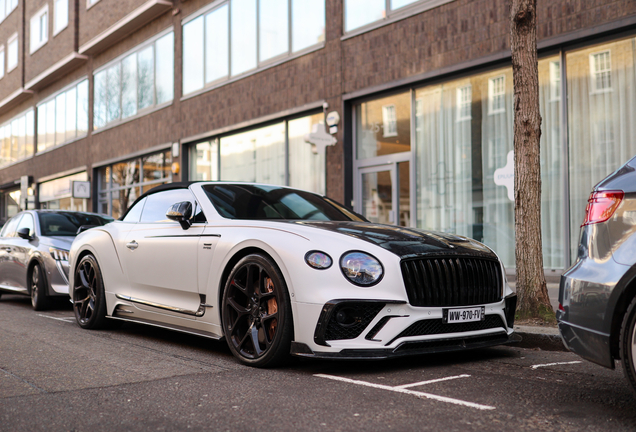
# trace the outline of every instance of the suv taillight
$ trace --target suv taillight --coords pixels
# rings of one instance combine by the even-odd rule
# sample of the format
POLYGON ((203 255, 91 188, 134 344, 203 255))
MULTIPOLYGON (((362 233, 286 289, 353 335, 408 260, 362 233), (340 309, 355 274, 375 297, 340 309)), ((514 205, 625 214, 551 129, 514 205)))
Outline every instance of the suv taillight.
POLYGON ((623 199, 624 195, 624 191, 604 191, 600 192, 593 192, 588 200, 588 204, 586 208, 586 213, 584 221, 581 226, 603 222, 609 219, 614 213, 623 199))

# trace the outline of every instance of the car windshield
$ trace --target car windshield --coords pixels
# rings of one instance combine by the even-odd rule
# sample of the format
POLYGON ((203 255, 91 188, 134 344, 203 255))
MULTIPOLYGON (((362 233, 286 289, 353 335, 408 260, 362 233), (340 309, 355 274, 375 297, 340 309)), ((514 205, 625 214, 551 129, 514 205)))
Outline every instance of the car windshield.
POLYGON ((324 199, 317 195, 307 192, 275 186, 219 184, 221 185, 204 185, 203 189, 221 216, 232 219, 266 220, 271 219, 296 220, 351 221, 365 221, 362 217, 346 209, 340 205, 330 200, 324 199))
POLYGON ((38 215, 40 226, 41 236, 76 236, 78 229, 82 226, 98 226, 105 225, 114 219, 104 216, 104 217, 96 215, 84 213, 64 212, 40 212, 38 215))

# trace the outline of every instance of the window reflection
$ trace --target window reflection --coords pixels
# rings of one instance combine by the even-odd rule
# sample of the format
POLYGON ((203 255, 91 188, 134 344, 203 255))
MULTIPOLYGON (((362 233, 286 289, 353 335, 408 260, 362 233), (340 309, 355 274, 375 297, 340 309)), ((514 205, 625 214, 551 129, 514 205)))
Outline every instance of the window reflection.
POLYGON ((34 151, 34 110, 29 110, 0 125, 0 166, 10 164, 26 158, 32 156, 34 151))
MULTIPOLYGON (((85 136, 87 132, 88 106, 88 81, 84 80, 55 96, 47 102, 42 103, 37 107, 38 117, 37 131, 38 135, 38 143, 37 150, 40 152, 57 145, 85 136)), ((28 130, 32 131, 33 127, 28 130)))
POLYGON ((411 101, 410 92, 379 99, 363 103, 356 107, 357 127, 358 134, 357 139, 357 158, 361 159, 390 154, 410 151, 410 109, 411 101))
POLYGON ((345 31, 349 31, 380 20, 386 16, 385 4, 385 0, 345 0, 345 31))
POLYGON ((231 54, 232 57, 231 68, 232 75, 237 75, 255 68, 257 63, 256 44, 257 40, 256 27, 256 0, 232 0, 231 5, 232 10, 231 17, 231 37, 232 41, 231 54))
POLYGON ((289 51, 288 34, 288 0, 259 0, 259 33, 259 60, 264 61, 289 51))

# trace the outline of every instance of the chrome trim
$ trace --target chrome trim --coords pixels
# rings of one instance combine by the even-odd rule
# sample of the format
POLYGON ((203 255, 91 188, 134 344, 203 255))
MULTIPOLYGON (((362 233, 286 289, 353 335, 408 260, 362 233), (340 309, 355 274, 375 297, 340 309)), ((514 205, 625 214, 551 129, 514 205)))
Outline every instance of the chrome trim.
POLYGON ((27 288, 15 287, 4 285, 0 285, 0 289, 5 290, 16 292, 24 293, 28 294, 28 290, 27 288))
MULTIPOLYGON (((57 260, 55 260, 56 267, 58 271, 62 277, 63 280, 66 285, 69 285, 69 281, 65 271, 64 272, 61 261, 57 260)), ((68 266, 68 261, 67 264, 68 266)))
POLYGON ((123 300, 145 305, 161 309, 192 316, 198 317, 202 317, 205 313, 206 308, 212 308, 213 306, 205 303, 205 295, 199 294, 200 298, 200 304, 198 310, 194 311, 157 303, 118 294, 116 294, 116 298, 123 300))

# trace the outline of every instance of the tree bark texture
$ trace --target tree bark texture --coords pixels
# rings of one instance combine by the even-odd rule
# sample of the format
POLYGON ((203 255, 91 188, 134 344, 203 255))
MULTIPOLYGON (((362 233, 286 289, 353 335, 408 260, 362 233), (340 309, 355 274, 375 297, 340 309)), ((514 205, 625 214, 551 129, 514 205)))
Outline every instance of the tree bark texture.
POLYGON ((521 318, 538 318, 543 307, 552 312, 547 290, 543 265, 541 231, 541 190, 540 157, 541 120, 539 98, 536 21, 536 0, 511 0, 511 43, 514 89, 514 154, 515 220, 516 245, 515 250, 517 280, 518 312, 521 318))

